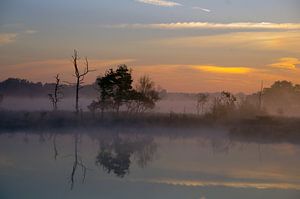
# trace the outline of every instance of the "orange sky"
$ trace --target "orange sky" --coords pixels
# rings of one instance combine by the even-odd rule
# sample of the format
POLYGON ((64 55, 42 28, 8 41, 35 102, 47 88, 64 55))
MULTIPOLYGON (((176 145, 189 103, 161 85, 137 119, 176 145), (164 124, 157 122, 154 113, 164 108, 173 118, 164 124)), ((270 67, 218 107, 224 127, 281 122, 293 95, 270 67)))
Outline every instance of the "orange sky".
POLYGON ((142 75, 147 74, 161 87, 174 92, 212 92, 225 90, 235 92, 243 92, 250 93, 258 90, 262 80, 267 86, 278 80, 288 80, 300 84, 300 16, 295 2, 291 0, 282 1, 272 0, 265 2, 254 0, 245 5, 236 2, 228 3, 215 0, 203 1, 204 7, 194 0, 172 4, 149 3, 125 0, 117 4, 107 0, 84 4, 77 0, 67 9, 57 0, 51 2, 30 0, 26 3, 18 0, 0 4, 1 17, 0 26, 0 81, 10 77, 26 78, 32 81, 53 82, 55 74, 59 73, 64 81, 71 82, 73 69, 71 60, 73 49, 77 49, 82 57, 88 56, 92 68, 97 70, 87 76, 86 83, 93 83, 97 76, 102 74, 109 68, 121 64, 126 64, 133 69, 133 75, 135 79, 142 75), (256 8, 255 16, 250 8, 256 8))

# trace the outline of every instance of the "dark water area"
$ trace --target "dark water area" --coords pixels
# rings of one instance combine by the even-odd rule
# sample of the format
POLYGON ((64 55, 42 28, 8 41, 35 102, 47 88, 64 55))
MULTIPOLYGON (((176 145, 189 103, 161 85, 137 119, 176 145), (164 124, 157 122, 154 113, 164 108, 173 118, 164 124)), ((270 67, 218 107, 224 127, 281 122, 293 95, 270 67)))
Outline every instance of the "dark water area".
POLYGON ((280 139, 263 140, 259 138, 249 138, 249 134, 236 136, 222 129, 209 129, 197 130, 169 128, 159 129, 149 129, 108 128, 102 129, 69 130, 50 132, 4 132, 0 134, 0 199, 42 199, 95 198, 115 199, 119 198, 134 199, 175 199, 179 198, 192 199, 296 199, 300 199, 300 146, 297 142, 280 139))

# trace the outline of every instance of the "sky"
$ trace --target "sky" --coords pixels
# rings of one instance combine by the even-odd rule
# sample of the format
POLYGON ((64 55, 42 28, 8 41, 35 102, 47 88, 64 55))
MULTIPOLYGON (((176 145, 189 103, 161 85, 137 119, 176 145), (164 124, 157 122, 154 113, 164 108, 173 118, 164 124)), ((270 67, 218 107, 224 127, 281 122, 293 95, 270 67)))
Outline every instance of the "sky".
POLYGON ((53 82, 55 74, 59 73, 62 79, 69 82, 73 80, 73 69, 71 58, 74 49, 78 50, 81 57, 88 57, 91 68, 96 70, 86 77, 85 83, 93 83, 98 75, 103 75, 108 68, 115 67, 119 64, 125 64, 132 68, 132 72, 135 79, 143 75, 148 75, 161 87, 173 92, 212 92, 225 91, 250 93, 260 89, 261 81, 267 86, 278 80, 287 80, 300 84, 300 0, 161 0, 12 0, 0 0, 0 81, 10 77, 26 78, 32 81, 53 82))

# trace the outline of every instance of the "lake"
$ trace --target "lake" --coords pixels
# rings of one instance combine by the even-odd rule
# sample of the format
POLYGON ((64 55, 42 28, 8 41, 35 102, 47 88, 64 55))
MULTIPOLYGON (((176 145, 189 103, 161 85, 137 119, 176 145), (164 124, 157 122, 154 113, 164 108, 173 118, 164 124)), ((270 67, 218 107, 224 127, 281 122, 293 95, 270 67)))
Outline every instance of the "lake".
POLYGON ((0 199, 80 199, 84 198, 125 199, 256 199, 300 199, 300 146, 297 142, 278 139, 245 136, 241 133, 239 136, 223 129, 208 129, 144 128, 103 128, 99 129, 61 130, 54 132, 1 132, 0 137, 0 199))

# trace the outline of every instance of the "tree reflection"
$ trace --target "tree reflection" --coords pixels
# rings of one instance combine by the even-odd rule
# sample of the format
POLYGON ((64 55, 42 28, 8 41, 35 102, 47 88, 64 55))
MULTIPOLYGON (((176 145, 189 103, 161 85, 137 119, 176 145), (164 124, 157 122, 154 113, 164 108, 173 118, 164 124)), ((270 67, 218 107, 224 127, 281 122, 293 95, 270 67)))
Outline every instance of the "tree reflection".
POLYGON ((70 177, 70 189, 72 190, 74 188, 75 176, 75 175, 77 171, 78 167, 80 167, 82 171, 82 183, 84 183, 86 174, 87 167, 84 164, 82 159, 78 154, 78 148, 79 136, 76 132, 74 135, 74 160, 70 177))
POLYGON ((146 166, 148 162, 152 161, 158 146, 154 143, 153 138, 147 137, 129 137, 117 135, 116 136, 99 138, 100 149, 98 154, 96 157, 96 165, 103 168, 107 173, 113 173, 117 176, 122 178, 129 173, 130 166, 132 162, 132 160, 136 160, 137 164, 142 168, 146 166))

